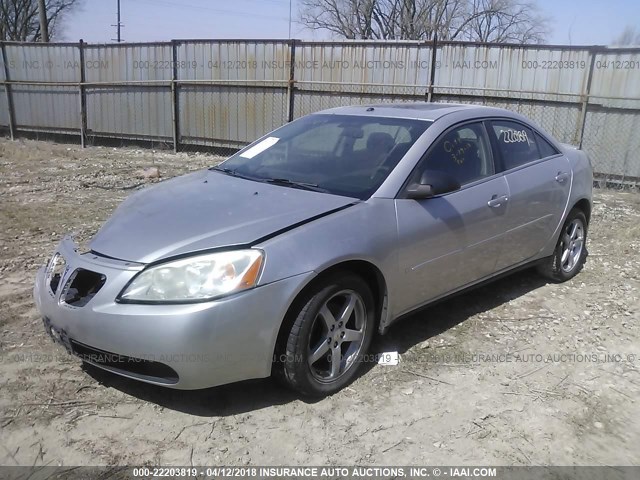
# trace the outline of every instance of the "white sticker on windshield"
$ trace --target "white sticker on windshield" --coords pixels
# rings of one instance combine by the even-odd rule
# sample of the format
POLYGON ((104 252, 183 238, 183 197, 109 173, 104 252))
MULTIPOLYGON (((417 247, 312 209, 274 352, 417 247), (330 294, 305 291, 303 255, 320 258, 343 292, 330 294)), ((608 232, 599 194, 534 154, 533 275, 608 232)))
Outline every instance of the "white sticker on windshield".
POLYGON ((262 141, 240 154, 241 157, 250 159, 276 144, 280 139, 276 137, 268 137, 262 141))

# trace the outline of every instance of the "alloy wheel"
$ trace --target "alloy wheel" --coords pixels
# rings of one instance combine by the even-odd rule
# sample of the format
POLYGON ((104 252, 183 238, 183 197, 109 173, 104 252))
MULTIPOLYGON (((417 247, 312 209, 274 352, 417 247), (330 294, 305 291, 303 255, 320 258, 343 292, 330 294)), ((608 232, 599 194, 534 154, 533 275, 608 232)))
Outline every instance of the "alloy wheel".
POLYGON ((582 220, 579 218, 574 218, 566 227, 563 233, 563 238, 561 248, 561 253, 562 251, 560 262, 562 270, 567 273, 571 272, 579 262, 584 246, 584 226, 582 220))
POLYGON ((366 319, 367 312, 362 297, 353 290, 343 290, 333 295, 323 304, 314 320, 309 338, 308 351, 308 364, 312 374, 318 381, 325 383, 332 382, 344 375, 355 363, 364 342, 367 324, 366 319))

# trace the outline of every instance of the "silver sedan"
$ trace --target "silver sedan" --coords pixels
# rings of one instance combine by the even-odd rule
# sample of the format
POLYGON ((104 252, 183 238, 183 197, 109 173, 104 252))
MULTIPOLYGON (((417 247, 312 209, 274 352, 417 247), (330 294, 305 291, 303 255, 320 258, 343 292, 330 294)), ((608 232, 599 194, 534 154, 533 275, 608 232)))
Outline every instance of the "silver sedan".
POLYGON ((38 272, 34 293, 47 332, 71 353, 96 366, 130 378, 180 389, 194 389, 273 375, 304 395, 326 395, 338 391, 354 379, 362 363, 372 360, 367 352, 374 334, 384 334, 395 320, 432 302, 518 268, 533 266, 552 281, 566 281, 581 271, 587 255, 586 244, 591 205, 592 171, 586 153, 558 142, 525 117, 502 109, 449 104, 410 103, 338 108, 303 117, 264 136, 216 167, 163 182, 134 194, 121 205, 83 251, 69 238, 62 239, 49 263, 38 272))

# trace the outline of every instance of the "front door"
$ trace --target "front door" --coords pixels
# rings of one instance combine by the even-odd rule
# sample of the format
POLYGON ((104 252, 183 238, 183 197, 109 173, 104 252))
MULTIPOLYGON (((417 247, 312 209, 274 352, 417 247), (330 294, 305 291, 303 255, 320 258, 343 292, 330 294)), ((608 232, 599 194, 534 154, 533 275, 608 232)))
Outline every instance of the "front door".
POLYGON ((398 297, 398 313, 404 312, 491 274, 495 270, 505 226, 508 194, 508 187, 504 177, 496 173, 487 134, 482 122, 475 122, 455 127, 441 136, 429 150, 414 173, 410 183, 414 182, 426 170, 442 171, 455 177, 463 185, 460 190, 424 200, 396 199, 398 237, 398 258, 403 287, 398 297))

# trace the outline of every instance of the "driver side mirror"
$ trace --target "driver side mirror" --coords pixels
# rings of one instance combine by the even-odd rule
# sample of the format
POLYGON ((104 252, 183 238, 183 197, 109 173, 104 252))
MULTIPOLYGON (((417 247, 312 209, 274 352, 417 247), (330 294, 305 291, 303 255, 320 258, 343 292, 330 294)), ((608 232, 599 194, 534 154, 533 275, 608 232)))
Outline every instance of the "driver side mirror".
POLYGON ((425 199, 438 195, 455 191, 461 188, 460 183, 451 175, 444 172, 432 170, 426 170, 422 175, 420 179, 420 183, 411 184, 407 189, 406 198, 418 200, 425 199))

